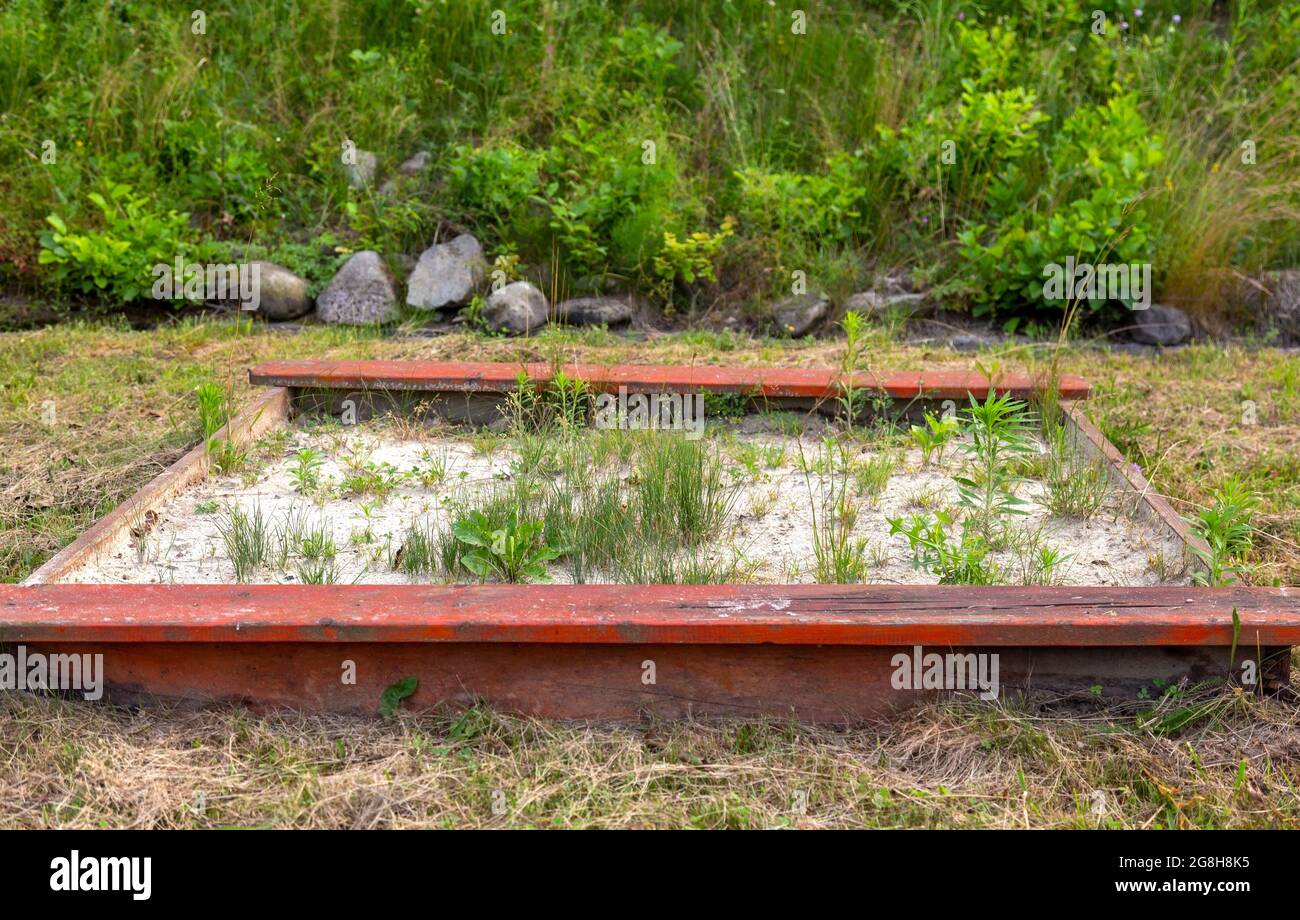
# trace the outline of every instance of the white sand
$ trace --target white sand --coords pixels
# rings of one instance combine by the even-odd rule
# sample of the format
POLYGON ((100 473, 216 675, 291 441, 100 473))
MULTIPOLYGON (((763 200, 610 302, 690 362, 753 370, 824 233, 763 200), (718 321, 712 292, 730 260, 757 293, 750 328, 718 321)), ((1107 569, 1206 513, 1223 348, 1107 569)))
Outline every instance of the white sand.
MULTIPOLYGON (((508 479, 514 455, 506 438, 492 454, 477 453, 468 435, 444 430, 405 441, 391 429, 372 425, 346 429, 292 428, 288 445, 270 458, 254 462, 252 472, 213 477, 161 506, 143 543, 127 534, 97 560, 74 573, 69 580, 85 583, 228 583, 235 579, 217 526, 226 507, 258 508, 277 525, 290 513, 303 513, 309 522, 329 525, 337 547, 337 579, 340 583, 405 584, 407 576, 390 570, 389 561, 414 519, 446 520, 445 500, 490 488, 493 482, 508 479), (334 488, 328 501, 315 501, 298 493, 291 475, 295 451, 308 446, 326 455, 318 474, 325 483, 339 483, 346 475, 345 457, 359 457, 403 471, 429 467, 427 457, 445 458, 446 478, 428 489, 409 476, 382 504, 373 497, 340 498, 334 488)), ((799 468, 796 438, 774 434, 736 434, 731 444, 714 441, 743 482, 733 511, 734 525, 728 545, 715 547, 715 552, 743 554, 751 582, 813 583, 814 556, 808 483, 799 468), (733 459, 733 445, 747 442, 786 448, 781 464, 754 476, 733 459)), ((1030 513, 1016 522, 1019 527, 1042 530, 1042 541, 1069 556, 1052 581, 1072 585, 1160 585, 1152 560, 1162 556, 1179 575, 1171 583, 1187 583, 1178 542, 1125 515, 1113 496, 1100 514, 1086 520, 1052 518, 1034 500, 1045 488, 1032 481, 1019 490, 1030 513)), ((922 469, 919 451, 894 452, 900 459, 883 493, 874 500, 858 500, 859 516, 853 533, 869 541, 872 583, 933 584, 937 578, 914 565, 904 536, 890 536, 887 519, 921 510, 912 500, 919 493, 934 496, 938 506, 956 507, 959 492, 951 476, 959 471, 962 454, 952 446, 942 464, 922 469)), ((1021 567, 1010 550, 994 554, 1008 584, 1021 583, 1021 567)), ((263 570, 257 582, 295 583, 296 562, 290 561, 285 571, 263 570)), ((549 570, 556 582, 572 580, 566 565, 553 562, 549 570)), ((818 440, 805 434, 804 451, 809 458, 817 456, 818 440)), ((811 474, 813 494, 818 495, 819 476, 811 474)))

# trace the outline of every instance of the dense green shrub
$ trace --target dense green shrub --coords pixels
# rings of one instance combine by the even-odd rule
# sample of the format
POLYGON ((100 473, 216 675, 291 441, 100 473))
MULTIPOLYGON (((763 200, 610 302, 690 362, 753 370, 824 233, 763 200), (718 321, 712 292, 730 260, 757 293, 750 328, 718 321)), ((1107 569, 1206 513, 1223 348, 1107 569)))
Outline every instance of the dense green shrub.
MULTIPOLYGON (((971 293, 978 312, 988 312, 996 308, 1059 312, 1065 304, 1043 301, 1044 266, 1051 263, 1064 264, 1068 256, 1086 264, 1151 262, 1153 242, 1141 196, 1162 156, 1162 138, 1154 136, 1139 113, 1133 96, 1120 96, 1100 106, 1081 107, 1069 116, 1056 134, 1050 154, 1048 178, 1040 201, 1030 204, 1016 168, 995 179, 988 194, 993 217, 990 227, 979 223, 959 233, 962 255, 969 265, 971 293)), ((1107 302, 1099 300, 1087 306, 1100 310, 1107 302)))
POLYGON ((517 256, 521 273, 560 291, 603 275, 653 296, 738 304, 788 293, 792 271, 803 271, 809 287, 846 293, 882 270, 913 267, 942 285, 952 304, 1002 316, 1052 320, 1061 307, 1041 300, 1042 265, 1073 255, 1081 261, 1150 261, 1165 287, 1196 291, 1208 279, 1300 258, 1300 74, 1300 4, 1153 0, 1137 10, 1106 10, 1106 30, 1094 33, 1094 4, 1083 0, 918 0, 908 3, 824 0, 802 7, 805 29, 796 31, 792 10, 755 0, 703 5, 693 0, 454 2, 435 0, 233 0, 207 12, 206 31, 193 31, 191 12, 157 0, 105 3, 11 0, 0 14, 0 279, 95 295, 111 306, 140 292, 139 265, 199 241, 274 250, 318 280, 334 257, 366 245, 392 258, 419 253, 444 220, 473 229, 494 256, 517 256), (373 188, 351 189, 339 159, 345 142, 378 155, 381 171, 373 188), (380 191, 399 163, 419 149, 432 153, 430 168, 380 191), (700 234, 711 240, 734 215, 733 236, 702 260, 680 248, 700 234), (130 186, 130 199, 88 203, 107 183, 130 186), (1257 160, 1243 161, 1242 141, 1256 145, 1257 160))
POLYGON ((53 284, 85 294, 103 294, 120 302, 129 302, 143 296, 153 284, 152 267, 159 263, 172 264, 177 257, 186 255, 185 235, 188 215, 174 211, 160 212, 148 197, 137 193, 127 184, 106 182, 102 192, 92 192, 87 197, 98 209, 102 227, 71 228, 58 214, 46 217, 50 228, 40 234, 40 264, 47 266, 47 277, 53 284))

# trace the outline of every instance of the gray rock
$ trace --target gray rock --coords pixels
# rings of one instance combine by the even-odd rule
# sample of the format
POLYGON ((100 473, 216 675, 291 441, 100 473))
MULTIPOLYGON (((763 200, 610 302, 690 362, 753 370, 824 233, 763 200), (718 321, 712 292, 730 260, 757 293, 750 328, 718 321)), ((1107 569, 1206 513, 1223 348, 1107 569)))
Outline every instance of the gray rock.
POLYGON ((845 301, 845 309, 857 312, 865 316, 877 318, 887 318, 893 315, 917 315, 927 308, 927 299, 924 294, 868 290, 853 294, 845 301))
POLYGON ((487 266, 480 244, 472 235, 463 234, 448 242, 433 246, 423 252, 408 279, 407 304, 420 309, 439 309, 463 305, 469 301, 486 276, 487 266))
POLYGON ((1287 346, 1300 344, 1300 269, 1287 269, 1265 273, 1243 286, 1241 298, 1256 330, 1265 335, 1276 336, 1276 344, 1287 346))
POLYGON ((1190 338, 1192 331, 1191 321, 1187 314, 1179 308, 1160 304, 1152 304, 1148 309, 1131 311, 1130 336, 1136 342, 1149 345, 1170 346, 1182 344, 1190 338))
POLYGON ((772 313, 773 323, 778 333, 800 338, 807 334, 825 318, 829 309, 829 300, 823 294, 807 294, 788 298, 776 304, 772 313))
POLYGON ((950 341, 950 345, 955 351, 966 353, 975 352, 984 346, 991 343, 982 336, 971 334, 960 334, 953 337, 950 341))
POLYGON ((429 152, 425 151, 420 151, 399 165, 397 169, 398 173, 405 176, 414 176, 426 169, 431 159, 429 152))
POLYGON ((366 250, 353 254, 329 282, 317 298, 317 312, 320 319, 327 323, 356 325, 379 324, 394 321, 398 316, 397 290, 383 258, 376 251, 366 250))
POLYGON ((376 174, 378 165, 377 156, 372 152, 360 149, 355 149, 355 163, 344 163, 344 168, 349 184, 354 188, 362 188, 371 184, 376 174))
POLYGON ((271 262, 257 261, 250 264, 258 267, 260 301, 256 312, 270 320, 279 321, 295 319, 308 313, 313 306, 308 282, 282 266, 271 262))
POLYGON ((488 298, 483 309, 483 319, 490 330, 517 335, 527 335, 535 332, 547 322, 548 306, 545 296, 532 284, 520 281, 509 284, 493 292, 488 298))
POLYGON ((638 305, 632 296, 618 296, 616 297, 582 297, 566 300, 556 306, 556 316, 561 321, 577 325, 602 325, 613 326, 629 322, 637 311, 638 305))

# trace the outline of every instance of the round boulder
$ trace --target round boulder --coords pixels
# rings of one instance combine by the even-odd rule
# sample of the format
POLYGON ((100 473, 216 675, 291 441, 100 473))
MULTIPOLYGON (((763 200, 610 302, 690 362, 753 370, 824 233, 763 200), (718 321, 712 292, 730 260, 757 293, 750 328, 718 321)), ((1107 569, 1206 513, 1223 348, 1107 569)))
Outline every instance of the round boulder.
POLYGON ((1192 328, 1190 319, 1186 313, 1179 308, 1160 304, 1151 304, 1146 310, 1133 310, 1129 333, 1135 342, 1147 345, 1166 346, 1175 346, 1186 342, 1191 336, 1192 328))
POLYGON ((793 337, 801 337, 807 334, 825 318, 829 309, 829 300, 823 294, 806 294, 785 299, 773 306, 772 319, 776 332, 793 337))
POLYGON ((259 299, 257 312, 269 320, 276 321, 292 320, 303 316, 312 309, 312 300, 308 282, 282 266, 272 262, 256 261, 250 264, 257 273, 259 299))
POLYGON ((556 315, 558 320, 575 325, 600 325, 613 326, 630 322, 637 310, 637 305, 631 296, 605 297, 582 297, 565 300, 556 306, 556 315))
POLYGON ((488 297, 483 309, 483 320, 490 330, 515 335, 527 335, 535 332, 547 322, 548 304, 542 292, 530 283, 521 281, 506 285, 495 291, 488 297))
POLYGON ((325 323, 356 325, 380 324, 394 321, 398 316, 397 291, 392 277, 382 257, 375 250, 358 251, 348 259, 317 297, 317 315, 325 323))
POLYGON ((487 265, 481 246, 471 234, 462 234, 448 242, 433 246, 423 252, 408 280, 407 304, 420 309, 441 309, 459 306, 468 302, 486 277, 487 265))

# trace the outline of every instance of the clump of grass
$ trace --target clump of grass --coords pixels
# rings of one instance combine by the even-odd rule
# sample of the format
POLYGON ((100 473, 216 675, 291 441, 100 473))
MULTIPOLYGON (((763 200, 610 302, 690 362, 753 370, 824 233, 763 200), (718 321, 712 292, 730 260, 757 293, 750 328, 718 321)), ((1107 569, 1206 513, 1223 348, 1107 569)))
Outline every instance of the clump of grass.
POLYGON ((312 527, 300 538, 298 545, 302 558, 310 561, 333 559, 337 552, 335 541, 330 526, 322 523, 312 527))
POLYGON ((633 502, 642 527, 665 541, 674 537, 687 546, 694 546, 719 534, 730 514, 738 493, 737 486, 727 482, 723 462, 704 442, 688 440, 673 433, 659 433, 646 439, 636 466, 633 502))
POLYGON ((297 564, 296 571, 299 582, 303 584, 335 584, 338 580, 338 571, 334 557, 325 558, 304 558, 297 564))
POLYGON ((809 496, 814 557, 814 576, 819 583, 859 583, 866 579, 869 566, 867 557, 868 541, 853 535, 858 513, 853 501, 852 476, 847 459, 834 439, 828 437, 820 446, 821 458, 810 463, 804 455, 801 441, 799 445, 806 489, 809 496), (818 477, 818 489, 814 492, 810 470, 817 465, 823 470, 818 477))
POLYGON ((1046 489, 1044 504, 1052 514, 1059 517, 1091 518, 1100 510, 1110 492, 1109 475, 1103 461, 1086 459, 1078 454, 1068 442, 1068 435, 1064 426, 1056 425, 1046 431, 1047 445, 1043 474, 1046 489))
POLYGON ((1021 583, 1025 585, 1051 585, 1057 583, 1061 570, 1071 556, 1053 547, 1034 541, 1018 554, 1021 576, 1021 583))
POLYGON ((247 453, 236 445, 229 435, 219 438, 216 434, 228 424, 232 416, 231 406, 232 398, 229 391, 212 382, 198 385, 195 391, 202 435, 206 451, 212 464, 218 472, 227 473, 239 469, 247 462, 247 453))
POLYGON ((401 544, 390 563, 392 570, 401 572, 412 582, 441 575, 448 577, 455 573, 458 563, 458 551, 456 542, 449 529, 435 523, 426 516, 411 523, 404 534, 401 544))
POLYGON ((896 466, 895 458, 884 453, 866 459, 853 462, 850 468, 857 496, 874 499, 884 492, 896 466))
POLYGON ((223 541, 227 555, 234 567, 236 582, 243 583, 250 581, 265 565, 272 551, 274 539, 273 528, 259 506, 254 506, 250 513, 238 507, 231 507, 216 524, 223 541))
POLYGON ((697 547, 678 552, 665 552, 662 544, 653 539, 633 539, 625 543, 623 549, 615 559, 615 577, 621 582, 629 584, 703 584, 738 583, 748 580, 750 570, 739 553, 724 554, 697 547))

